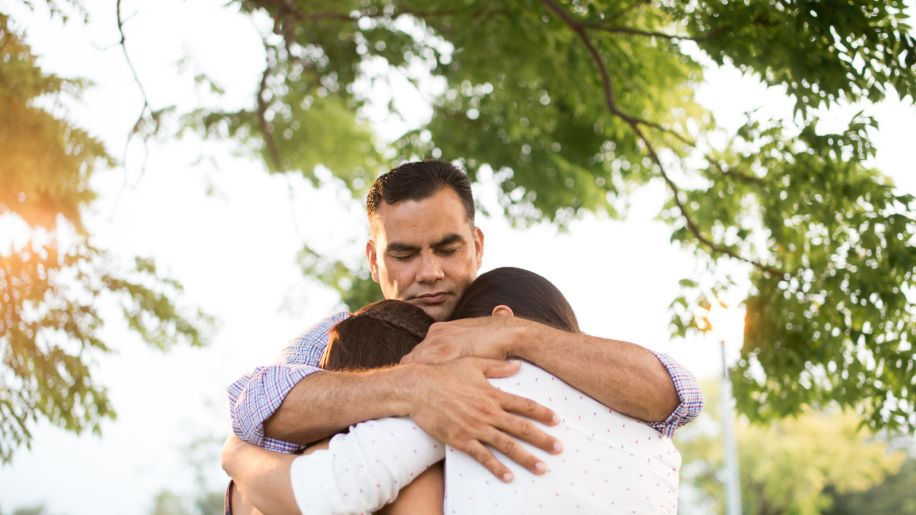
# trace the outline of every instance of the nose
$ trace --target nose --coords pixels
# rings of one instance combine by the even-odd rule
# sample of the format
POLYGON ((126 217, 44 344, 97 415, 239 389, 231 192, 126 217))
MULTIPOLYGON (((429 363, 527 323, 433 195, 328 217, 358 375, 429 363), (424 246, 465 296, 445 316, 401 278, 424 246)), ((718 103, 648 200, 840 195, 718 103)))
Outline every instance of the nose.
POLYGON ((421 267, 417 278, 419 282, 426 283, 433 283, 444 278, 444 271, 442 265, 441 259, 432 252, 424 252, 421 257, 421 267))

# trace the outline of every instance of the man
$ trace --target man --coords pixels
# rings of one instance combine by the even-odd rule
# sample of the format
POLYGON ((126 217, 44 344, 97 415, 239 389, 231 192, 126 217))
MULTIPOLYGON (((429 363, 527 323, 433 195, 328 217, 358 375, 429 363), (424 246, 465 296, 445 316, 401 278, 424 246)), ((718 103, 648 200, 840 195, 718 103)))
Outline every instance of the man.
MULTIPOLYGON (((510 482, 513 475, 486 447, 490 445, 535 474, 544 473, 545 465, 518 443, 517 438, 549 452, 561 452, 562 444, 530 422, 556 423, 552 411, 532 401, 495 389, 486 378, 511 376, 518 366, 503 360, 512 355, 533 363, 614 410, 647 422, 666 436, 698 415, 703 403, 694 377, 671 359, 634 344, 580 334, 565 333, 524 319, 495 317, 435 323, 424 340, 398 367, 365 372, 332 372, 318 370, 317 363, 326 344, 328 329, 348 315, 342 312, 319 323, 288 346, 279 364, 260 368, 234 382, 229 389, 234 432, 244 440, 269 449, 290 452, 361 421, 393 416, 408 416, 432 437, 470 455, 497 477, 510 482)), ((365 248, 373 280, 379 283, 385 298, 403 300, 417 305, 436 320, 447 320, 464 289, 474 280, 482 259, 485 235, 474 224, 474 207, 468 177, 446 162, 430 161, 407 163, 378 178, 366 199, 371 238, 365 248)))

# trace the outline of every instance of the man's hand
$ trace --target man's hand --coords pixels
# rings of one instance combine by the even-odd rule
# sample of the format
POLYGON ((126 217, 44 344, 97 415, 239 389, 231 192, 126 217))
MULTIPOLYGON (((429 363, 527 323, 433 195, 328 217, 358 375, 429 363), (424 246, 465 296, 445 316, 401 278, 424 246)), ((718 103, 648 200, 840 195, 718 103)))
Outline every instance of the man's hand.
POLYGON ((401 364, 414 363, 443 363, 457 358, 472 356, 502 360, 507 358, 519 334, 518 330, 525 321, 514 317, 489 316, 444 322, 438 322, 431 325, 426 338, 401 360, 401 364))
POLYGON ((556 454, 562 450, 562 444, 536 427, 532 420, 551 425, 558 423, 558 417, 549 409, 531 400, 501 391, 488 383, 487 377, 507 377, 517 372, 519 363, 477 358, 462 358, 445 363, 432 365, 418 364, 406 366, 414 370, 411 397, 415 399, 408 415, 431 436, 471 456, 503 481, 511 481, 513 475, 492 453, 485 445, 490 445, 535 474, 546 472, 546 465, 523 448, 516 439, 520 439, 548 452, 556 454))

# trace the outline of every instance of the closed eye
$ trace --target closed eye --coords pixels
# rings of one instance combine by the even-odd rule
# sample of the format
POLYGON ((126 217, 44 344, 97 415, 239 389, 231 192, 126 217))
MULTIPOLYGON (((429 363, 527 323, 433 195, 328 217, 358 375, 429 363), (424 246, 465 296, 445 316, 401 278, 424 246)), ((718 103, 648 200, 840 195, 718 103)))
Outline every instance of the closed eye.
POLYGON ((394 254, 388 254, 390 255, 388 256, 397 261, 403 262, 408 260, 415 256, 415 254, 400 254, 402 255, 394 254))
POLYGON ((444 255, 450 255, 455 253, 455 252, 459 250, 460 246, 453 246, 455 247, 451 247, 442 249, 438 249, 437 252, 444 255))

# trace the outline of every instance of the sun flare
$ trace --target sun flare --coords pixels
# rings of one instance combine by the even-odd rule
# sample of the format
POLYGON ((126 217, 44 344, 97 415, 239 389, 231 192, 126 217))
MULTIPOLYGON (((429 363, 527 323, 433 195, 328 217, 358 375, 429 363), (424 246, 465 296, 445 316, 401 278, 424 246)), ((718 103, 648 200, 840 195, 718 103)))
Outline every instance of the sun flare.
POLYGON ((729 306, 719 302, 713 302, 711 306, 708 310, 702 310, 698 316, 698 324, 702 331, 710 335, 715 339, 720 341, 737 342, 743 341, 746 310, 744 306, 729 306))
POLYGON ((0 255, 8 254, 22 249, 27 245, 34 235, 34 232, 24 220, 17 216, 8 214, 4 215, 0 215, 0 255))

